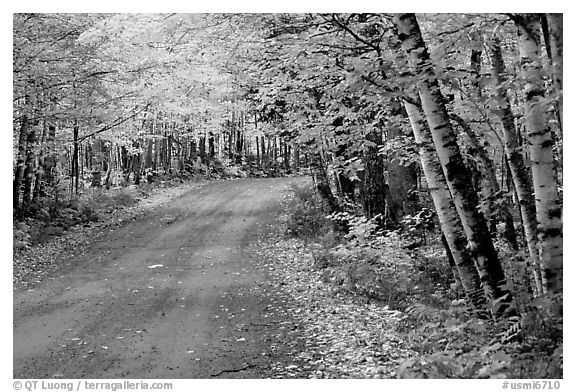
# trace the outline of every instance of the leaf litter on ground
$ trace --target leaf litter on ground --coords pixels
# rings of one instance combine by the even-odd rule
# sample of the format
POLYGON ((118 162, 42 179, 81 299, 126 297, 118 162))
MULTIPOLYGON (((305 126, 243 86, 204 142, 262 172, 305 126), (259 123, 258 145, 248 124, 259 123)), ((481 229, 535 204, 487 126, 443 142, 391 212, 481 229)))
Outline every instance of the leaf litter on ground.
POLYGON ((283 306, 304 330, 299 331, 305 340, 303 349, 294 354, 293 363, 288 365, 280 362, 271 365, 276 378, 396 378, 398 367, 415 354, 395 328, 403 316, 402 312, 390 309, 386 306, 376 303, 369 303, 346 293, 338 292, 332 284, 325 282, 322 278, 322 272, 313 266, 313 257, 301 240, 284 237, 281 222, 286 217, 279 217, 271 229, 277 231, 260 240, 257 246, 263 256, 261 266, 272 278, 272 287, 288 297, 283 306))

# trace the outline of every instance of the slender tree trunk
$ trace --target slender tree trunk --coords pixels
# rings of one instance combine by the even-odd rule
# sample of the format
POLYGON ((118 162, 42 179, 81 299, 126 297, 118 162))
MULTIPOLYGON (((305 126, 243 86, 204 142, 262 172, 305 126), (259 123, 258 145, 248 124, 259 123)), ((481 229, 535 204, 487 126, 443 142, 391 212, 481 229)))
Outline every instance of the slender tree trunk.
POLYGON ((327 208, 330 213, 334 212, 338 210, 338 205, 330 187, 325 165, 324 164, 321 155, 315 152, 312 164, 311 163, 312 173, 316 190, 322 199, 326 202, 327 208))
POLYGON ((259 166, 260 166, 260 143, 258 141, 258 136, 256 136, 256 165, 259 166))
POLYGON ((550 41, 552 60, 553 80, 556 91, 561 125, 560 129, 562 129, 563 121, 563 14, 556 13, 547 14, 547 18, 550 35, 550 41))
POLYGON ((485 207, 481 208, 485 215, 486 219, 490 224, 490 231, 495 234, 496 230, 497 216, 505 225, 506 230, 505 236, 512 248, 517 249, 518 245, 514 232, 513 219, 510 212, 510 206, 505 198, 500 204, 495 204, 495 200, 501 189, 496 176, 494 165, 482 143, 479 141, 476 135, 467 122, 459 116, 454 114, 452 117, 464 131, 468 138, 471 148, 469 152, 474 156, 479 158, 481 165, 480 169, 482 174, 482 196, 485 207))
POLYGON ((236 160, 235 158, 236 163, 240 163, 241 161, 242 152, 243 148, 242 143, 242 137, 241 132, 239 129, 236 133, 236 149, 235 154, 236 160))
MULTIPOLYGON (((384 157, 387 174, 388 172, 387 180, 388 186, 386 194, 388 223, 392 223, 393 226, 398 226, 403 216, 407 213, 410 208, 410 201, 409 192, 416 187, 416 174, 414 165, 406 165, 397 154, 392 153, 384 157)), ((403 137, 400 127, 389 127, 387 134, 387 140, 391 141, 399 137, 403 137)))
POLYGON ((153 148, 154 140, 151 136, 148 140, 148 146, 146 155, 145 160, 145 167, 148 168, 152 168, 153 164, 153 148))
POLYGON ((545 90, 543 70, 540 57, 539 15, 535 14, 528 14, 513 18, 518 28, 518 41, 521 59, 521 65, 524 83, 525 105, 525 121, 532 165, 532 173, 536 206, 536 214, 538 225, 538 235, 540 243, 540 258, 544 291, 549 292, 563 292, 563 250, 562 209, 554 174, 553 144, 552 133, 549 127, 544 111, 545 90))
POLYGON ((156 137, 155 136, 154 143, 154 150, 153 163, 152 167, 154 171, 155 171, 159 169, 161 160, 160 161, 161 151, 161 138, 160 140, 156 137))
POLYGON ((211 133, 210 131, 208 140, 209 144, 209 156, 212 160, 215 156, 215 151, 214 136, 212 132, 211 133))
POLYGON ((261 144, 260 142, 261 148, 261 160, 262 166, 265 166, 267 161, 266 146, 265 142, 265 138, 266 137, 262 136, 260 137, 261 141, 261 144))
POLYGON ((37 140, 36 127, 31 126, 27 136, 26 151, 26 158, 23 182, 22 203, 23 209, 26 210, 29 206, 32 200, 35 174, 37 166, 36 157, 37 140))
POLYGON ((38 163, 35 175, 33 195, 32 196, 32 202, 37 203, 42 195, 43 191, 43 176, 45 153, 46 146, 45 142, 48 135, 48 128, 46 119, 42 119, 42 130, 41 137, 39 143, 38 163))
POLYGON ((195 139, 192 139, 190 142, 190 159, 193 161, 195 161, 197 157, 197 148, 195 139))
POLYGON ((140 143, 137 141, 133 141, 133 146, 136 151, 135 152, 132 156, 131 159, 130 171, 134 174, 134 184, 136 185, 140 185, 141 175, 141 158, 142 154, 138 151, 140 147, 140 143))
POLYGON ((411 103, 405 102, 405 107, 408 114, 416 142, 419 147, 419 155, 423 172, 433 201, 444 237, 453 257, 463 289, 468 299, 475 307, 480 308, 486 303, 483 296, 480 278, 473 259, 467 248, 467 242, 462 225, 450 194, 443 170, 435 150, 430 131, 421 111, 417 106, 411 103))
POLYGON ((92 169, 91 172, 92 179, 91 182, 91 186, 97 188, 102 187, 102 180, 101 176, 102 166, 101 161, 102 163, 103 148, 102 150, 103 145, 101 139, 93 139, 92 142, 92 155, 90 160, 92 169))
POLYGON ((511 300, 511 294, 505 285, 505 276, 483 215, 477 210, 478 200, 473 188, 457 143, 457 137, 451 125, 438 82, 434 74, 433 67, 416 18, 414 14, 400 14, 395 17, 399 38, 418 79, 417 85, 425 116, 432 134, 432 138, 446 179, 467 238, 470 251, 475 260, 485 293, 489 302, 500 298, 503 305, 493 309, 494 315, 500 315, 511 300))
POLYGON ((114 146, 113 143, 107 153, 108 157, 107 159, 108 163, 107 172, 106 171, 104 182, 106 189, 110 189, 110 188, 112 184, 112 174, 114 171, 114 165, 115 167, 114 158, 114 146))
POLYGON ((372 130, 365 137, 368 142, 363 151, 364 170, 363 189, 363 204, 364 214, 367 218, 371 219, 379 215, 381 217, 376 221, 380 227, 384 227, 385 223, 386 209, 386 185, 384 175, 384 164, 382 156, 378 154, 378 149, 382 144, 382 131, 372 130))
POLYGON ((172 134, 169 134, 166 139, 167 147, 166 165, 168 169, 168 172, 171 173, 173 172, 173 166, 172 161, 173 156, 172 152, 173 148, 173 138, 172 134))
POLYGON ((54 125, 49 123, 48 126, 47 134, 44 141, 42 164, 42 177, 40 183, 40 189, 39 196, 43 197, 47 195, 47 189, 53 188, 55 185, 57 161, 56 153, 54 143, 56 132, 56 128, 54 125))
POLYGON ((199 139, 199 146, 198 144, 199 150, 199 155, 201 159, 202 162, 204 163, 206 159, 206 140, 205 136, 201 136, 199 139))
POLYGON ((480 82, 481 63, 482 51, 478 49, 473 48, 471 51, 470 62, 470 83, 472 90, 474 93, 475 98, 480 97, 482 93, 480 82))
POLYGON ((28 134, 30 130, 30 123, 28 117, 28 115, 24 114, 21 119, 17 159, 13 185, 13 207, 17 213, 20 213, 21 205, 20 201, 26 160, 27 144, 28 134))
POLYGON ((73 148, 72 152, 71 173, 71 195, 78 194, 79 182, 79 144, 78 140, 79 132, 79 128, 78 121, 74 119, 73 134, 73 148))
POLYGON ((499 37, 493 36, 489 43, 489 47, 492 66, 492 74, 496 84, 495 91, 499 117, 502 125, 504 144, 504 149, 518 201, 525 239, 532 266, 532 272, 534 276, 535 288, 536 293, 540 295, 543 291, 539 257, 537 230, 536 209, 532 185, 522 152, 522 146, 517 134, 509 98, 504 85, 506 81, 506 70, 502 55, 499 37))
POLYGON ((297 171, 299 169, 300 165, 300 149, 298 145, 297 144, 293 144, 293 163, 292 161, 293 167, 293 171, 297 171))

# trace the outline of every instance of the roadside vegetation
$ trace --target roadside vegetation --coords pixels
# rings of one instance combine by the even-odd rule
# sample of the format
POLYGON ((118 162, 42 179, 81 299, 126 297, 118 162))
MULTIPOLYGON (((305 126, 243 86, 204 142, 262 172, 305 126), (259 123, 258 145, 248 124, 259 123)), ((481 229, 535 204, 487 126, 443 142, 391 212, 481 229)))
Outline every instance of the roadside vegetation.
MULTIPOLYGON (((276 246, 289 253, 285 260, 287 271, 301 270, 296 281, 310 288, 299 303, 307 310, 329 307, 332 311, 309 323, 322 323, 316 330, 321 334, 333 329, 328 324, 336 322, 344 333, 330 342, 332 347, 351 345, 347 354, 342 352, 341 364, 329 373, 322 372, 322 376, 333 377, 352 376, 361 377, 435 378, 563 378, 562 329, 554 315, 555 303, 548 298, 531 299, 529 293, 518 292, 514 303, 519 313, 495 320, 486 312, 477 311, 470 307, 449 265, 434 216, 425 210, 417 217, 406 219, 402 227, 394 230, 380 230, 374 222, 352 213, 330 214, 325 204, 309 183, 292 186, 292 196, 287 205, 286 226, 286 242, 276 246), (371 346, 379 348, 379 357, 360 340, 348 341, 353 332, 365 330, 366 326, 388 330, 379 338, 372 337, 371 346), (391 356, 381 353, 390 344, 404 348, 391 356), (315 295, 319 290, 326 295, 318 304, 315 295), (346 319, 345 326, 341 325, 333 317, 346 319), (349 358, 359 356, 355 365, 351 365, 349 358), (376 327, 383 319, 387 320, 385 327, 376 327)), ((293 276, 284 276, 285 281, 295 280, 293 276)), ((517 267, 509 264, 510 274, 517 267)), ((521 288, 522 282, 511 282, 521 288)))

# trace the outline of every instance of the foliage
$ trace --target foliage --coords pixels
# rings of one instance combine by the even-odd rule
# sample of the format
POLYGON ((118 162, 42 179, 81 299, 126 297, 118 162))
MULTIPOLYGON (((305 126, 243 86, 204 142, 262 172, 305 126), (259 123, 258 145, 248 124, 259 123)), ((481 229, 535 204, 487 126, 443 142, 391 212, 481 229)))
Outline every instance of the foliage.
POLYGON ((287 234, 306 239, 311 239, 327 233, 331 230, 330 222, 326 217, 326 212, 324 203, 311 187, 307 184, 305 185, 291 184, 291 190, 294 195, 291 203, 290 214, 290 218, 287 223, 287 234))
POLYGON ((327 218, 331 220, 340 227, 346 227, 346 233, 344 238, 352 243, 356 246, 368 246, 378 240, 378 236, 382 234, 378 221, 382 218, 381 213, 371 218, 367 218, 363 216, 354 215, 348 212, 336 212, 329 215, 327 218))
POLYGON ((400 367, 399 374, 400 378, 562 378, 562 336, 558 324, 544 308, 535 304, 541 300, 535 301, 533 311, 517 316, 512 316, 494 323, 473 313, 462 301, 454 301, 448 309, 440 310, 417 304, 409 308, 400 328, 404 330, 413 348, 421 354, 410 359, 400 367), (546 335, 545 341, 538 345, 537 340, 546 335), (542 322, 547 323, 548 327, 543 327, 542 322))
MULTIPOLYGON (((562 376, 562 324, 557 321, 552 310, 562 302, 558 297, 542 297, 530 300, 517 294, 517 301, 529 301, 518 308, 523 309, 520 316, 513 315, 495 322, 487 318, 485 312, 473 310, 464 298, 459 298, 452 288, 453 284, 452 272, 445 260, 444 250, 431 228, 432 213, 425 209, 413 217, 406 220, 404 230, 382 233, 364 217, 356 217, 348 213, 334 213, 328 217, 333 221, 346 221, 350 228, 349 234, 336 236, 333 231, 306 238, 308 242, 307 249, 312 257, 311 270, 320 272, 323 283, 332 287, 332 293, 337 296, 343 295, 403 311, 396 328, 411 349, 418 353, 402 363, 398 369, 398 378, 555 378, 562 376), (415 228, 429 231, 430 241, 407 252, 406 247, 413 242, 415 228)), ((291 214, 298 209, 294 202, 302 203, 311 197, 312 188, 294 187, 292 191, 299 195, 288 207, 291 214)), ((314 219, 322 219, 322 214, 316 214, 314 219)))

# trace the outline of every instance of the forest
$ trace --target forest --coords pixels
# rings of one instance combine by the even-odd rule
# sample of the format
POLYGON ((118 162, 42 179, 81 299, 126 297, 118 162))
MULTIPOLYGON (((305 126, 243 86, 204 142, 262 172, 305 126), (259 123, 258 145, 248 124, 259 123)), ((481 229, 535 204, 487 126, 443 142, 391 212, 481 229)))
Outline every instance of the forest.
POLYGON ((105 212, 132 205, 155 188, 175 186, 186 180, 308 176, 310 185, 293 185, 285 232, 313 257, 310 272, 333 287, 334 292, 402 313, 397 329, 417 354, 403 360, 395 374, 401 378, 563 378, 563 14, 64 14, 13 14, 13 222, 15 269, 19 256, 75 227, 106 219, 105 212))

